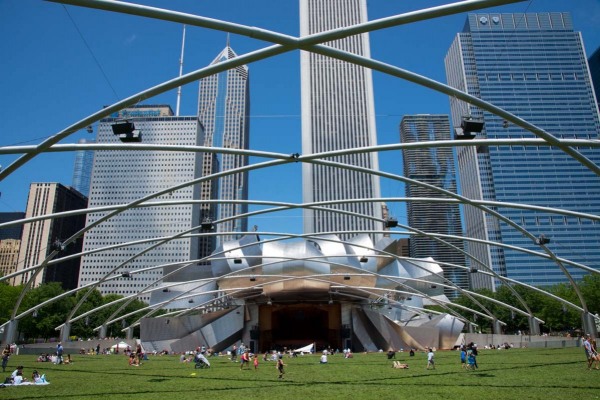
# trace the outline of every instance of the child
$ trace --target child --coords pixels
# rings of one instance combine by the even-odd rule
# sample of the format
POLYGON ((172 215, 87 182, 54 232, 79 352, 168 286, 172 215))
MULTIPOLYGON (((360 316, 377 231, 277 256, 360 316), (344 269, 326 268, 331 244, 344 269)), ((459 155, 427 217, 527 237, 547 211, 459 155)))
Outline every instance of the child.
POLYGON ((466 369, 467 367, 466 362, 467 356, 466 351, 464 347, 461 347, 460 354, 461 364, 461 368, 466 369))
POLYGON ((38 372, 37 370, 34 370, 32 374, 32 381, 35 383, 40 383, 42 382, 41 377, 38 372))
POLYGON ((474 370, 476 365, 476 359, 472 349, 469 349, 467 352, 467 356, 468 364, 467 369, 469 369, 474 370))
POLYGON ((279 372, 279 379, 283 379, 283 375, 285 374, 284 369, 285 364, 284 364, 282 358, 278 359, 277 364, 276 366, 279 372))
POLYGON ((254 367, 255 371, 257 371, 259 363, 258 360, 258 355, 254 355, 253 362, 254 367))
POLYGON ((432 349, 430 347, 429 349, 428 356, 428 360, 426 369, 435 369, 434 354, 432 349))

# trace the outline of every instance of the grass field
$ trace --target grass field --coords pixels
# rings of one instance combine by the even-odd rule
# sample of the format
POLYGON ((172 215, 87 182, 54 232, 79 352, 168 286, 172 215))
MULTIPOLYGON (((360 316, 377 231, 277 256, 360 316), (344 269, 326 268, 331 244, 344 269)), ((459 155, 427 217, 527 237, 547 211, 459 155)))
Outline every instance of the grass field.
POLYGON ((284 359, 287 375, 279 381, 274 362, 260 362, 258 370, 239 370, 239 364, 230 362, 226 357, 211 357, 211 369, 194 369, 194 363, 179 363, 179 356, 152 356, 139 367, 128 367, 127 357, 120 355, 103 356, 73 355, 71 365, 54 365, 50 363, 38 363, 35 356, 11 356, 5 377, 18 365, 24 365, 24 376, 30 377, 34 368, 46 375, 50 385, 0 388, 0 399, 81 399, 85 398, 178 400, 183 399, 277 399, 281 400, 360 399, 500 399, 505 400, 544 399, 600 399, 600 370, 587 370, 582 349, 538 349, 486 350, 480 351, 477 371, 461 370, 459 353, 454 351, 436 351, 436 370, 426 370, 426 353, 418 353, 412 358, 406 353, 397 353, 397 360, 409 363, 409 370, 393 369, 385 354, 355 354, 354 359, 345 359, 341 356, 330 356, 328 364, 320 365, 318 355, 284 359))

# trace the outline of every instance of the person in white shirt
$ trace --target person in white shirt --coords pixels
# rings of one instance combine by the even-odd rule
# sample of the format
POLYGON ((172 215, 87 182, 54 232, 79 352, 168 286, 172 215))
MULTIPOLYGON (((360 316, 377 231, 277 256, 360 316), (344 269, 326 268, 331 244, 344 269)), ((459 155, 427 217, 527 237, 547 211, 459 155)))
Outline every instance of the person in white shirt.
POLYGON ((426 369, 435 369, 434 354, 432 349, 430 347, 429 349, 428 356, 427 360, 428 360, 426 369))

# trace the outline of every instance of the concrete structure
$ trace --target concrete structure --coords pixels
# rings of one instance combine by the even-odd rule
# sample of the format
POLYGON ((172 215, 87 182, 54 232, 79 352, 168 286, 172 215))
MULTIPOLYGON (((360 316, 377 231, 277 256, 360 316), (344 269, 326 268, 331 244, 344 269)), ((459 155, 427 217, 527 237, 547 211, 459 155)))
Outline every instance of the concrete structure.
MULTIPOLYGON (((558 138, 590 139, 597 140, 600 130, 600 119, 580 34, 574 31, 570 15, 565 13, 512 14, 478 13, 469 15, 464 31, 457 35, 446 57, 446 70, 449 84, 515 114, 558 138)), ((469 198, 531 204, 599 215, 600 211, 600 183, 597 176, 556 146, 468 146, 457 150, 461 193, 469 198)), ((594 267, 600 266, 600 225, 596 221, 538 211, 499 207, 498 211, 536 236, 544 235, 552 241, 546 245, 559 256, 594 267)), ((519 252, 482 244, 469 244, 469 252, 501 275, 535 286, 551 285, 568 280, 554 261, 519 252)), ((503 243, 535 251, 540 251, 540 245, 512 227, 470 206, 464 206, 466 236, 503 243)), ((533 138, 533 134, 498 117, 468 104, 451 98, 452 126, 459 126, 464 115, 480 118, 486 123, 480 137, 489 139, 518 138, 533 138)), ((600 163, 600 153, 597 149, 579 148, 580 152, 595 164, 600 163)), ((492 277, 479 276, 480 280, 473 282, 475 287, 494 287, 492 277)), ((575 268, 568 268, 574 279, 580 279, 588 272, 575 268)))
MULTIPOLYGON (((457 193, 456 175, 453 148, 419 148, 403 150, 403 164, 405 177, 439 188, 452 193, 457 193)), ((432 257, 441 264, 445 277, 464 289, 469 289, 469 281, 466 270, 443 264, 448 263, 465 266, 464 244, 460 239, 444 238, 445 244, 429 237, 415 235, 410 238, 410 255, 415 258, 432 257)), ((408 221, 410 227, 428 233, 462 236, 462 228, 458 204, 409 201, 407 205, 408 221)), ((450 140, 450 128, 448 115, 412 115, 403 117, 400 126, 400 141, 404 143, 450 140)), ((405 186, 406 197, 437 198, 448 198, 449 196, 429 188, 410 183, 405 186)), ((458 292, 448 289, 445 294, 450 298, 457 297, 458 292)))
MULTIPOLYGON (((84 227, 85 216, 80 215, 71 217, 42 220, 25 224, 20 245, 17 271, 38 265, 55 249, 57 244, 71 236, 84 227)), ((58 183, 31 183, 25 216, 27 218, 86 208, 87 204, 86 198, 77 191, 58 183)), ((23 273, 13 279, 13 284, 23 284, 33 279, 32 287, 49 282, 60 282, 64 290, 77 287, 80 259, 75 258, 45 268, 39 273, 31 271, 23 273)), ((60 250, 57 259, 81 252, 81 240, 60 250)))
MULTIPOLYGON (((147 150, 149 151, 95 151, 89 201, 89 207, 109 205, 126 204, 156 192, 201 177, 202 153, 190 153, 147 150)), ((120 243, 127 243, 145 239, 169 237, 200 225, 199 206, 190 204, 132 209, 114 216, 86 233, 82 250, 89 251, 120 243)), ((185 262, 198 258, 198 239, 186 238, 171 241, 132 259, 139 252, 149 247, 153 243, 129 244, 124 247, 112 248, 82 257, 79 285, 96 282, 112 271, 117 275, 130 271, 172 263, 185 262)), ((123 110, 118 114, 100 121, 97 134, 97 143, 115 143, 120 141, 113 133, 112 126, 118 119, 128 119, 142 132, 143 144, 202 145, 204 140, 202 130, 197 117, 175 117, 170 107, 166 105, 142 105, 123 110)), ((101 285, 99 289, 103 294, 114 293, 124 295, 136 293, 162 277, 163 269, 154 269, 101 285)), ((198 184, 162 195, 160 200, 199 200, 200 196, 198 184)), ((176 281, 183 281, 201 275, 202 271, 198 268, 187 268, 185 273, 169 277, 176 281)), ((87 216, 88 225, 103 217, 107 213, 92 213, 87 216)), ((150 301, 150 295, 142 295, 139 300, 150 301)), ((170 272, 173 267, 164 269, 165 273, 170 272)))
MULTIPOLYGON (((302 154, 310 154, 336 150, 377 145, 371 70, 313 53, 301 52, 302 145, 302 154)), ((319 165, 303 164, 303 203, 348 199, 368 199, 380 197, 379 178, 365 173, 319 165)), ((366 0, 361 0, 350 2, 342 0, 318 1, 300 0, 300 35, 304 36, 344 26, 348 26, 367 21, 366 0)), ((304 233, 375 230, 384 229, 382 224, 362 217, 309 209, 304 209, 304 233)), ((327 45, 364 56, 370 56, 369 39, 367 33, 335 41, 327 45)), ((379 169, 377 153, 365 153, 330 158, 334 161, 375 170, 379 169)), ((328 207, 381 219, 382 204, 353 202, 328 207)), ((340 234, 341 239, 347 239, 354 234, 340 234)))

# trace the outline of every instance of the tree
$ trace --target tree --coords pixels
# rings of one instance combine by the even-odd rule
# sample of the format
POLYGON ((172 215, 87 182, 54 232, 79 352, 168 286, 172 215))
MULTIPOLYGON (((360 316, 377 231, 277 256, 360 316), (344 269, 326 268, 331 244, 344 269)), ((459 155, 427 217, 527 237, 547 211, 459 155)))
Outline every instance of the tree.
POLYGON ((0 325, 10 320, 12 314, 13 308, 16 303, 19 296, 23 288, 21 285, 17 286, 12 286, 4 281, 0 283, 0 325))
MULTIPOLYGON (((67 296, 38 309, 35 313, 29 315, 21 319, 19 323, 19 331, 27 338, 42 338, 46 339, 60 335, 55 328, 63 323, 66 317, 75 304, 73 296, 67 296)), ((55 281, 50 283, 42 284, 38 287, 30 290, 26 295, 21 305, 20 312, 35 307, 44 302, 60 295, 64 292, 60 284, 55 281)))

